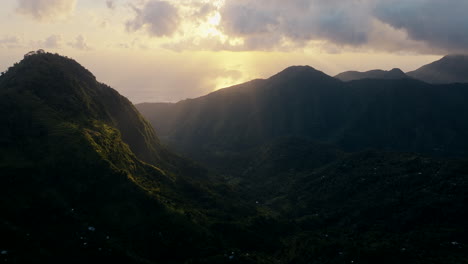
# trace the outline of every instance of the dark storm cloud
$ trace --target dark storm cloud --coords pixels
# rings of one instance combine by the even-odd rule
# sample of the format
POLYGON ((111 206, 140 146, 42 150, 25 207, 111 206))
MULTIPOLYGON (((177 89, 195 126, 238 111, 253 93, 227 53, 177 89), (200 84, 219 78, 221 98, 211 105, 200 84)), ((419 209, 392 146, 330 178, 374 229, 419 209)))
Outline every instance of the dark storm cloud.
POLYGON ((357 45, 366 43, 369 30, 370 30, 370 18, 367 12, 368 6, 354 0, 348 1, 332 1, 315 0, 311 1, 299 0, 282 1, 276 0, 242 0, 238 1, 227 1, 225 5, 221 10, 222 20, 222 28, 227 34, 244 37, 248 43, 250 38, 258 38, 259 35, 274 34, 280 36, 299 42, 304 41, 322 39, 329 40, 337 43, 357 45))
POLYGON ((145 29, 148 34, 152 36, 158 37, 165 36, 171 36, 177 29, 180 23, 180 19, 177 8, 172 5, 168 2, 164 1, 154 1, 154 0, 145 3, 143 7, 132 7, 136 14, 134 18, 126 23, 126 27, 128 31, 137 31, 141 29, 145 29))
POLYGON ((276 30, 277 28, 279 17, 271 10, 266 10, 245 4, 233 1, 228 1, 222 11, 222 18, 224 29, 228 34, 243 36, 248 36, 263 33, 267 33, 276 30))
POLYGON ((227 0, 224 6, 220 10, 222 17, 221 29, 228 35, 244 38, 245 49, 262 47, 262 41, 266 46, 277 45, 273 41, 284 38, 296 43, 306 42, 312 40, 324 40, 335 45, 345 45, 355 47, 361 46, 384 50, 391 46, 393 51, 396 45, 401 45, 402 50, 417 46, 414 41, 419 41, 431 48, 448 52, 468 50, 468 1, 464 0, 374 0, 349 0, 345 1, 331 0, 227 0), (387 31, 381 38, 391 41, 396 31, 402 31, 407 33, 408 44, 401 43, 401 38, 392 43, 379 46, 375 46, 379 37, 377 34, 381 33, 381 25, 377 21, 390 25, 394 32, 387 31))
POLYGON ((307 45, 328 45, 335 50, 352 49, 398 52, 412 52, 438 54, 460 52, 468 52, 468 15, 465 14, 468 9, 468 0, 295 0, 226 0, 220 7, 212 2, 195 0, 173 1, 144 0, 137 6, 133 6, 135 17, 126 23, 128 32, 143 30, 152 37, 172 36, 179 29, 183 37, 163 45, 178 50, 193 49, 236 50, 288 50, 303 47, 307 45), (218 11, 221 16, 220 25, 216 27, 226 38, 192 36, 194 32, 184 32, 181 24, 192 23, 201 23, 218 11), (187 8, 193 10, 187 13, 187 8))
POLYGON ((456 51, 468 51, 468 1, 464 0, 414 0, 410 1, 406 0, 382 0, 375 6, 375 16, 382 21, 396 28, 406 30, 408 34, 412 39, 426 42, 435 47, 456 51))

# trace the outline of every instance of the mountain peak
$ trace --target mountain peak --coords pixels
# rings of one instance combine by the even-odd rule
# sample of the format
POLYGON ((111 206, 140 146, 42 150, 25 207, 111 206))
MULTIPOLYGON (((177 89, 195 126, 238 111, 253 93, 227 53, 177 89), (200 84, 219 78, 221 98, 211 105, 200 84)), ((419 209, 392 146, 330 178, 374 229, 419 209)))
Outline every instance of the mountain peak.
POLYGON ((302 71, 307 72, 305 71, 314 72, 321 72, 308 65, 292 65, 294 66, 290 66, 284 69, 282 72, 289 71, 302 71))
POLYGON ((7 71, 0 80, 0 86, 4 89, 20 91, 27 91, 45 103, 50 107, 59 111, 62 115, 66 115, 70 117, 89 116, 100 119, 109 119, 109 115, 105 108, 103 101, 117 93, 113 90, 98 82, 93 74, 77 62, 75 60, 56 54, 41 52, 42 53, 31 52, 26 54, 23 60, 11 67, 7 71))
POLYGON ((91 72, 74 60, 57 54, 42 52, 30 52, 25 55, 23 60, 8 69, 4 74, 1 82, 11 89, 16 89, 29 90, 41 97, 49 95, 66 94, 70 95, 78 93, 82 93, 98 86, 96 78, 91 72))
POLYGON ((69 74, 73 74, 88 78, 96 82, 95 76, 91 72, 74 60, 65 56, 62 56, 56 53, 55 54, 46 52, 40 50, 36 52, 30 52, 25 55, 23 60, 16 65, 11 68, 15 69, 16 66, 25 67, 49 68, 49 70, 56 70, 62 72, 66 72, 69 74))
POLYGON ((275 75, 294 74, 320 74, 327 75, 322 72, 308 65, 293 65, 295 66, 290 66, 286 68, 280 72, 275 75))
POLYGON ((296 81, 299 80, 332 80, 333 78, 322 72, 310 66, 307 65, 303 66, 291 66, 276 74, 269 78, 269 80, 280 81, 287 81, 292 79, 296 81))
POLYGON ((0 89, 6 93, 27 95, 30 101, 36 101, 55 114, 68 120, 79 120, 84 123, 90 123, 97 121, 112 125, 122 132, 122 138, 130 147, 133 152, 143 161, 154 164, 158 158, 157 148, 159 148, 159 141, 148 123, 138 112, 129 100, 110 87, 97 81, 94 75, 84 67, 74 60, 57 54, 42 52, 31 52, 26 54, 23 60, 12 67, 0 78, 0 89))
POLYGON ((404 74, 404 72, 399 68, 394 68, 388 72, 393 73, 399 73, 404 74))

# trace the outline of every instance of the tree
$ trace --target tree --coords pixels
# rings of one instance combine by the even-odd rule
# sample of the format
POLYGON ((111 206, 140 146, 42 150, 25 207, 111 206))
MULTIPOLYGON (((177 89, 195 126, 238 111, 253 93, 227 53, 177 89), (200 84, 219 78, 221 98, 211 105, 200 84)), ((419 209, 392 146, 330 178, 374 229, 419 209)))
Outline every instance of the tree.
POLYGON ((36 51, 31 51, 27 53, 24 55, 24 59, 25 58, 29 56, 35 55, 36 53, 36 51))

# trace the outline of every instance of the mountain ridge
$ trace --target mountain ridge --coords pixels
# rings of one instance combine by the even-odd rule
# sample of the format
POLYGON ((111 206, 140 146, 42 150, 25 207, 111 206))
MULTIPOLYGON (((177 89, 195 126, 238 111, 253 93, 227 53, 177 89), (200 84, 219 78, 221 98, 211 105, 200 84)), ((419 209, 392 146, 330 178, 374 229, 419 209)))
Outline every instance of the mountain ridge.
POLYGON ((464 54, 456 55, 454 54, 445 56, 439 60, 423 66, 416 70, 406 73, 411 77, 422 80, 429 83, 437 84, 460 83, 468 83, 468 55, 464 54))
POLYGON ((343 81, 350 81, 364 79, 404 79, 409 78, 402 70, 398 68, 393 69, 389 71, 379 70, 372 70, 364 72, 352 71, 347 71, 339 74, 335 76, 334 77, 343 81))
MULTIPOLYGON (((463 155, 463 149, 454 146, 452 135, 447 129, 462 133, 456 126, 464 124, 460 116, 468 115, 468 109, 463 105, 462 100, 468 92, 465 85, 450 84, 443 87, 430 85, 415 79, 394 79, 388 80, 368 79, 343 82, 322 73, 318 73, 312 68, 296 68, 292 67, 271 78, 259 82, 247 83, 248 89, 241 89, 244 84, 235 86, 197 98, 172 104, 160 104, 154 109, 152 104, 136 105, 137 109, 153 124, 166 144, 185 154, 206 148, 221 146, 227 147, 246 148, 281 136, 304 136, 341 146, 348 150, 355 150, 375 147, 386 150, 419 151, 426 153, 454 155, 463 155), (428 136, 420 137, 421 131, 429 131, 428 136), (441 130, 435 127, 433 122, 440 123, 441 130), (371 130, 375 132, 368 137, 363 136, 371 130), (300 77, 296 79, 287 79, 295 74, 300 77), (386 121, 378 120, 379 115, 384 116, 386 121), (233 146, 226 146, 226 142, 231 142, 233 146), (155 110, 160 111, 161 115, 156 114, 155 110), (307 72, 312 72, 311 76, 307 76, 307 72), (233 131, 240 131, 235 136, 233 131), (435 120, 429 121, 433 116, 435 120)), ((458 142, 463 145, 464 136, 460 134, 456 136, 458 142)))

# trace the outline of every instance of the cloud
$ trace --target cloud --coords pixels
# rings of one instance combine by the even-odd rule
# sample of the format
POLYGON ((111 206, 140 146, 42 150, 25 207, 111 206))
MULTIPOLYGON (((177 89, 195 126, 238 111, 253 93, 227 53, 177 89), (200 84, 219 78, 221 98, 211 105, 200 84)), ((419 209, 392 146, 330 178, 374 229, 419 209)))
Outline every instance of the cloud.
POLYGON ((106 4, 107 8, 112 9, 112 10, 115 9, 116 6, 115 1, 116 0, 106 0, 106 4))
POLYGON ((19 13, 33 18, 39 21, 51 21, 69 16, 72 12, 76 4, 76 0, 18 0, 18 6, 16 10, 19 13))
POLYGON ((16 36, 5 36, 7 37, 0 38, 0 48, 6 48, 10 49, 15 48, 19 48, 24 47, 20 38, 16 36))
POLYGON ((231 35, 243 36, 247 36, 265 33, 278 29, 279 19, 273 10, 268 10, 254 6, 245 2, 235 2, 231 1, 226 3, 221 13, 224 31, 231 35))
POLYGON ((48 37, 45 40, 41 41, 32 42, 32 46, 38 48, 50 49, 54 49, 61 48, 62 44, 62 36, 60 35, 52 35, 48 37))
POLYGON ((210 14, 214 11, 216 11, 216 6, 211 3, 207 2, 208 3, 200 3, 196 2, 192 4, 195 8, 194 17, 200 18, 204 18, 210 14))
MULTIPOLYGON (((273 0, 228 0, 220 10, 222 18, 221 28, 226 34, 245 38, 248 47, 258 47, 258 43, 263 42, 258 38, 269 39, 280 39, 284 37, 295 42, 306 42, 312 40, 328 40, 335 43, 341 44, 358 45, 366 43, 370 29, 370 17, 366 13, 368 7, 357 0, 342 1, 332 0, 327 1, 317 0, 291 0, 287 1, 273 0), (255 43, 254 46, 248 43, 255 43)), ((262 41, 267 45, 271 45, 270 41, 262 41)))
POLYGON ((5 37, 1 39, 0 40, 0 44, 18 44, 19 42, 19 38, 16 36, 8 36, 6 37, 5 37))
POLYGON ((108 47, 113 48, 130 49, 134 49, 147 50, 148 48, 148 46, 138 38, 136 38, 131 41, 123 42, 112 43, 107 45, 108 47))
POLYGON ((230 36, 240 37, 244 40, 243 49, 248 50, 269 49, 281 47, 285 41, 295 43, 298 48, 312 41, 325 41, 334 46, 349 49, 361 48, 365 49, 391 51, 417 51, 425 53, 468 52, 468 17, 465 12, 468 8, 468 1, 462 0, 450 0, 446 1, 434 0, 330 0, 291 0, 287 1, 275 0, 226 0, 225 4, 220 10, 222 18, 221 31, 230 36))
POLYGON ((86 44, 86 39, 81 35, 80 35, 76 37, 75 42, 69 42, 68 45, 73 48, 85 51, 91 50, 91 49, 87 43, 86 44))
POLYGON ((429 43, 423 41, 411 39, 405 29, 398 29, 375 18, 373 22, 372 30, 369 34, 368 43, 366 44, 366 48, 376 51, 382 51, 382 50, 393 53, 406 54, 410 53, 411 54, 417 53, 426 54, 446 54, 447 50, 442 49, 429 44, 429 43))
POLYGON ((434 47, 444 49, 450 51, 468 51, 468 17, 466 13, 468 9, 468 1, 462 0, 448 0, 444 1, 436 0, 414 0, 410 1, 404 0, 381 0, 376 6, 374 10, 375 16, 383 22, 388 24, 397 29, 405 30, 410 38, 414 40, 424 41, 434 47))
POLYGON ((62 36, 60 35, 51 35, 43 40, 36 41, 32 40, 26 41, 21 39, 17 36, 8 36, 0 39, 0 48, 22 48, 45 49, 57 49, 62 47, 63 43, 62 36))
POLYGON ((179 16, 177 8, 166 1, 157 1, 153 0, 146 3, 141 7, 132 6, 136 16, 131 20, 127 21, 126 26, 127 31, 132 32, 144 29, 151 36, 155 37, 170 36, 174 34, 178 28, 181 22, 181 18, 179 16))
POLYGON ((173 1, 139 0, 137 6, 132 6, 135 16, 126 23, 127 31, 134 32, 142 30, 154 37, 170 37, 160 46, 177 51, 187 50, 274 51, 289 51, 295 49, 315 48, 321 51, 334 53, 342 51, 383 51, 387 52, 436 54, 468 52, 468 17, 465 13, 468 8, 468 1, 464 0, 345 0, 218 0, 214 1, 186 0, 173 1))
POLYGON ((61 35, 51 35, 45 40, 43 44, 45 48, 60 48, 62 44, 62 39, 61 35))

